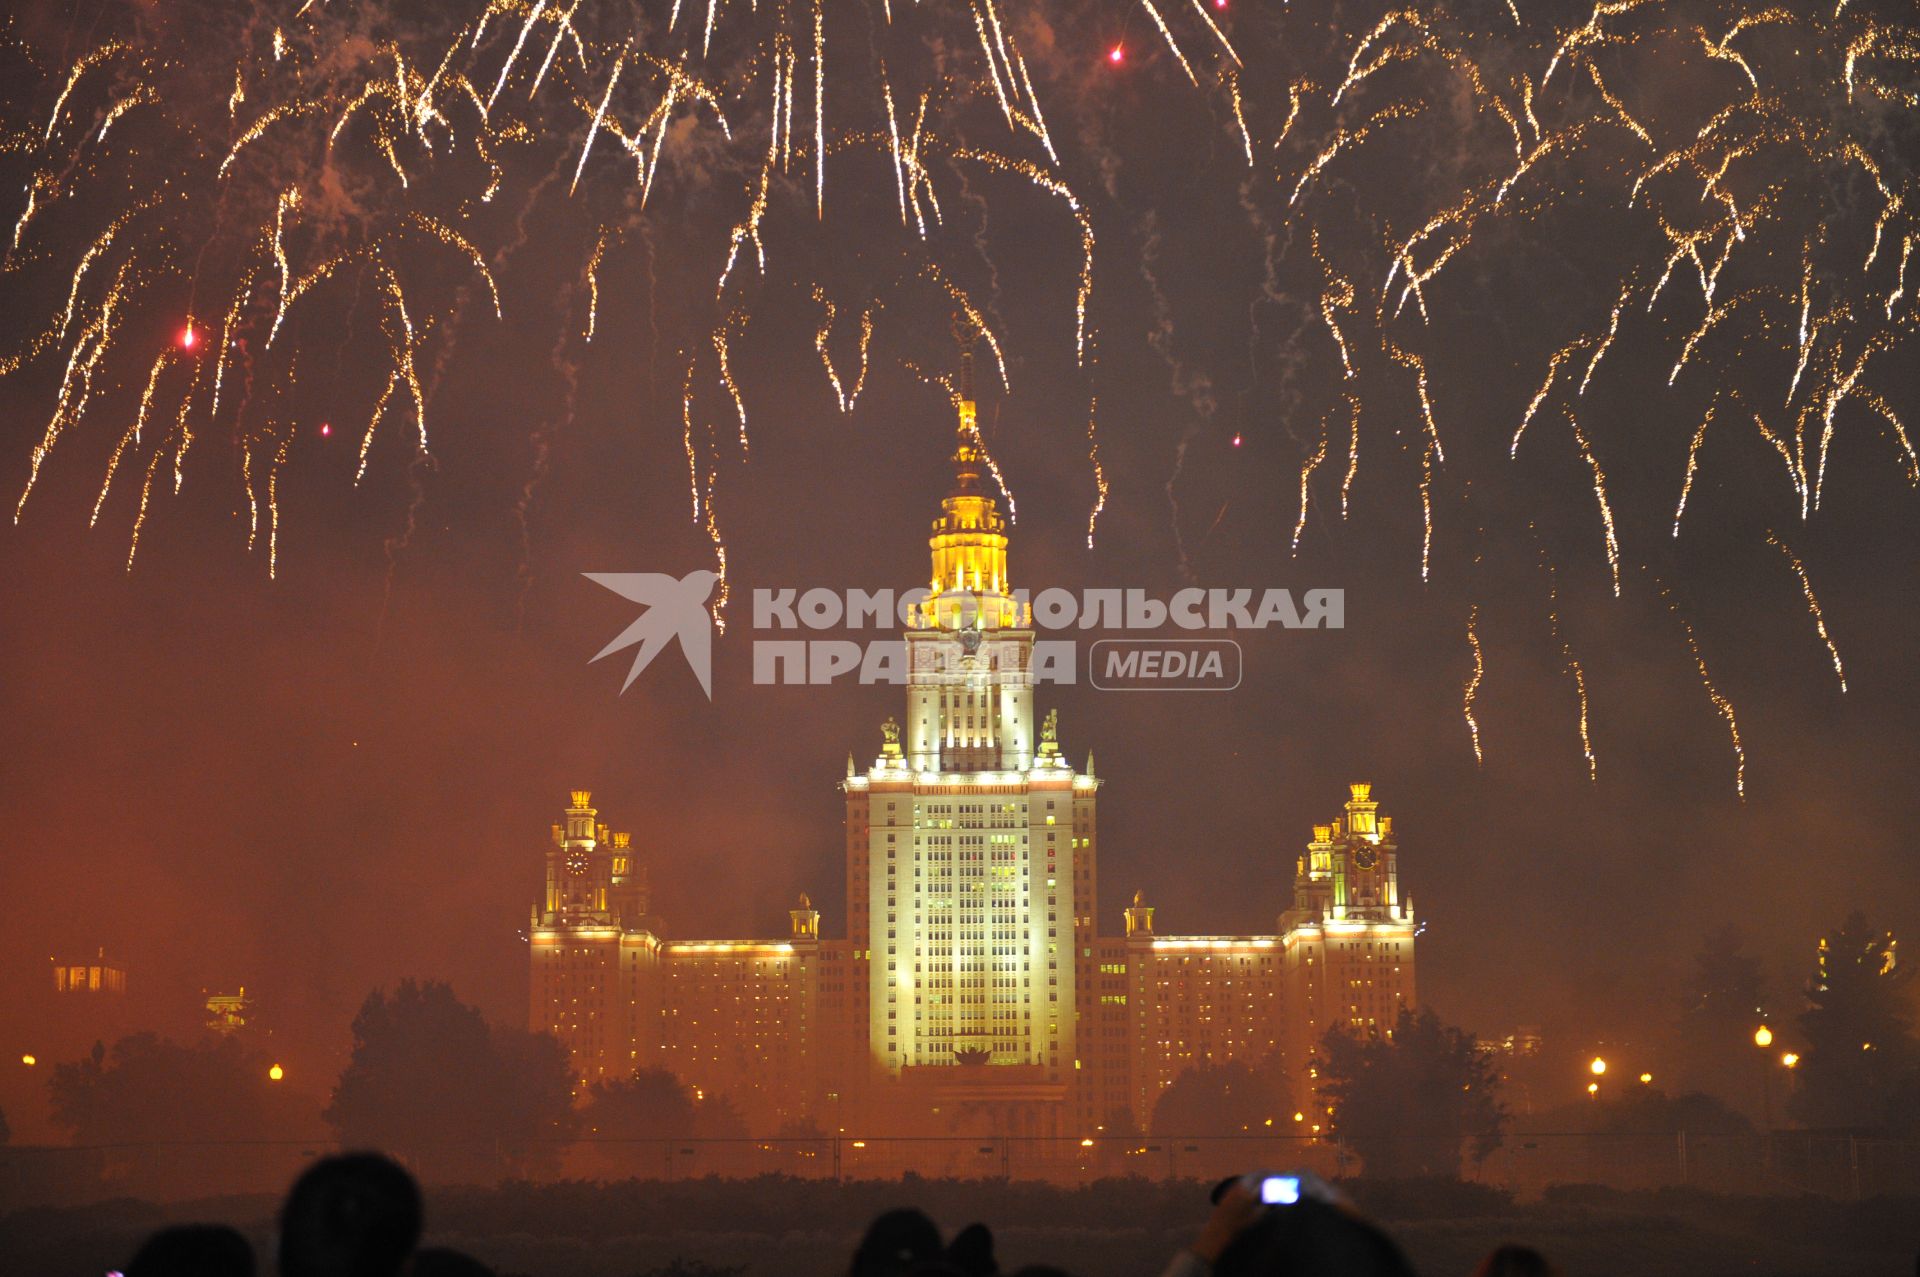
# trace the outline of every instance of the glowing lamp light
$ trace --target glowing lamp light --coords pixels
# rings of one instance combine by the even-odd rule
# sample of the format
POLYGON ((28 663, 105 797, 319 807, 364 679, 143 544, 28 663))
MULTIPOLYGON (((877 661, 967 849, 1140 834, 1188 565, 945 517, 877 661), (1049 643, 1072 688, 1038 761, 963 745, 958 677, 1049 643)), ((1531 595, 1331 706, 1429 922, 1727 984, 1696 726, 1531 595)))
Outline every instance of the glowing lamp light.
POLYGON ((1773 1035, 1769 1027, 1763 1024, 1754 1032, 1753 1039, 1756 1046, 1764 1049, 1772 1043, 1773 1035))
POLYGON ((1107 55, 1108 62, 1113 65, 1120 65, 1124 60, 1125 55, 1123 46, 1117 44, 1111 47, 1107 55))
POLYGON ((1607 1070, 1607 1063, 1603 1058, 1595 1057, 1591 1062, 1589 1066, 1591 1073, 1597 1077, 1605 1074, 1607 1070))
POLYGON ((1789 1069, 1796 1068, 1801 1059, 1797 1053, 1788 1051, 1784 1053, 1781 1058, 1782 1065, 1789 1069))
POLYGON ((1080 1144, 1082 1148, 1090 1148, 1094 1146, 1094 1140, 1089 1137, 1081 1139, 1080 1144))
POLYGON ((277 1082, 282 1081, 285 1075, 284 1070, 280 1064, 276 1063, 268 1069, 268 1076, 271 1081, 277 1082))
POLYGON ((21 1055, 21 1062, 23 1066, 32 1067, 37 1064, 37 1057, 30 1053, 21 1055))
POLYGON ((1643 1084, 1650 1084, 1653 1079, 1651 1073, 1643 1072, 1639 1077, 1639 1081, 1643 1084))
POLYGON ((1298 1111, 1293 1115, 1293 1119, 1296 1123, 1304 1121, 1304 1113, 1298 1111))
POLYGON ((852 1147, 856 1149, 864 1149, 866 1146, 866 1142, 861 1140, 852 1141, 852 1147))
POLYGON ((1597 1082, 1590 1082, 1587 1087, 1587 1093, 1591 1096, 1596 1096, 1599 1088, 1597 1082))

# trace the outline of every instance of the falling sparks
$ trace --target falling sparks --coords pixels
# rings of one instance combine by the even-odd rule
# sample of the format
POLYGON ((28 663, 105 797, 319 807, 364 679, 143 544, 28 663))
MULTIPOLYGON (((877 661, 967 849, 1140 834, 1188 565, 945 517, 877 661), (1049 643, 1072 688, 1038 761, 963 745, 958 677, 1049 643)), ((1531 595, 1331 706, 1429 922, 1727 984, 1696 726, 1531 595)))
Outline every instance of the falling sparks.
POLYGON ((569 195, 576 191, 594 140, 605 118, 607 108, 624 67, 629 47, 623 44, 619 55, 615 60, 603 95, 593 117, 583 144, 579 161, 575 168, 569 188, 569 195))
POLYGON ((1620 552, 1612 508, 1608 495, 1605 474, 1577 418, 1569 411, 1567 419, 1580 454, 1591 472, 1593 492, 1601 517, 1606 555, 1611 575, 1613 595, 1617 598, 1621 594, 1620 552))
POLYGON ((1341 516, 1344 521, 1348 516, 1351 490, 1358 471, 1360 458, 1360 435, 1359 431, 1361 404, 1358 396, 1348 391, 1344 396, 1349 408, 1349 443, 1347 467, 1341 483, 1341 516))
POLYGON ((1291 552, 1297 556, 1301 539, 1307 520, 1309 504, 1309 485, 1313 472, 1326 460, 1328 453, 1328 434, 1326 421, 1323 419, 1318 444, 1315 450, 1302 465, 1299 478, 1299 511, 1292 535, 1291 552))
POLYGON ((1466 628, 1466 635, 1472 657, 1472 670, 1463 687, 1462 704, 1463 716, 1468 729, 1477 767, 1484 764, 1480 725, 1475 713, 1476 701, 1484 674, 1484 654, 1478 631, 1479 607, 1477 603, 1471 606, 1466 628))
POLYGON ((1105 508, 1109 494, 1109 487, 1100 455, 1100 446, 1096 426, 1098 411, 1098 396, 1089 396, 1086 434, 1089 461, 1095 486, 1095 498, 1088 515, 1086 544, 1089 550, 1093 549, 1096 529, 1100 517, 1105 508))
POLYGON ((1828 630, 1824 614, 1813 589, 1809 575, 1802 560, 1776 534, 1769 532, 1768 541, 1783 553, 1798 581, 1809 615, 1821 640, 1826 647, 1841 690, 1844 694, 1847 690, 1844 667, 1836 645, 1828 630))
POLYGON ((1543 546, 1538 555, 1548 580, 1548 616, 1552 639, 1559 649, 1564 670, 1573 681, 1577 699, 1577 721, 1578 733, 1590 783, 1597 783, 1597 760, 1591 736, 1590 708, 1585 669, 1562 632, 1556 571, 1543 546))
POLYGON ((835 305, 826 295, 824 289, 816 283, 812 296, 823 312, 815 333, 815 348, 842 413, 851 413, 864 387, 868 370, 869 351, 874 331, 874 310, 871 305, 862 310, 857 355, 857 368, 851 388, 844 384, 833 361, 829 344, 837 312, 835 305))
POLYGON ((599 272, 608 244, 611 232, 607 228, 603 228, 588 262, 585 276, 589 294, 587 317, 583 339, 590 344, 595 336, 600 297, 599 272))
POLYGON ((1672 524, 1672 536, 1677 538, 1698 467, 1699 453, 1718 405, 1718 398, 1710 405, 1693 435, 1689 446, 1686 466, 1680 493, 1672 524))
MULTIPOLYGON (((1082 200, 1078 175, 1141 169, 1125 125, 1096 147, 1080 126, 1051 134, 1037 91, 1115 92, 1100 112, 1163 112, 1191 98, 1228 134, 1242 205, 1258 231, 1250 395, 1277 390, 1271 316, 1297 296, 1311 331, 1284 384, 1324 420, 1301 472, 1292 547, 1302 546, 1313 479, 1345 444, 1339 515, 1354 516, 1361 418, 1418 457, 1422 581, 1469 517, 1437 516, 1436 490, 1480 497, 1476 460, 1564 410, 1599 516, 1615 596, 1626 546, 1680 526, 1703 475, 1732 500, 1741 450, 1762 457, 1769 500, 1783 474, 1803 520, 1833 496, 1854 430, 1918 487, 1920 460, 1909 432, 1917 201, 1911 159, 1885 113, 1920 109, 1909 75, 1919 48, 1910 17, 1840 2, 1816 12, 1745 0, 1709 15, 1640 0, 1599 0, 1570 23, 1550 6, 1397 6, 1303 42, 1286 78, 1244 41, 1298 34, 1298 5, 1231 29, 1219 0, 1139 0, 1127 34, 1055 47, 999 1, 879 7, 870 43, 825 0, 668 4, 654 20, 620 23, 575 0, 482 0, 393 24, 386 7, 306 3, 238 43, 186 50, 108 40, 73 57, 30 49, 29 85, 0 135, 15 198, 5 269, 24 318, 0 376, 41 361, 51 402, 37 409, 15 520, 64 440, 94 430, 105 465, 89 523, 112 526, 109 499, 139 481, 128 564, 170 487, 215 482, 205 444, 233 438, 253 535, 277 575, 280 484, 294 477, 293 418, 361 424, 355 482, 367 476, 376 432, 404 421, 419 456, 428 448, 428 405, 464 320, 484 305, 500 318, 512 255, 526 244, 586 246, 584 338, 600 343, 629 290, 608 285, 608 255, 645 241, 648 262, 694 258, 712 296, 645 294, 653 340, 683 360, 682 436, 692 508, 725 579, 727 546, 714 496, 747 455, 760 358, 812 348, 842 414, 906 355, 899 346, 956 312, 983 336, 1004 387, 1014 338, 1035 368, 1071 349, 1086 410, 1089 546, 1110 501, 1107 462, 1094 345, 1095 224, 1109 204, 1082 200), (1549 298, 1539 323, 1504 312, 1486 284, 1601 209, 1612 221, 1581 253, 1589 284, 1549 298), (1658 369, 1645 421, 1695 420, 1670 524, 1627 487, 1656 452, 1622 404, 1642 369, 1658 369), (1050 289, 1034 330, 1003 322, 1002 199, 1037 208, 1015 231, 1050 289), (1446 335, 1484 323, 1527 374, 1493 424, 1467 411, 1502 365, 1446 335), (1407 182, 1402 148, 1437 161, 1407 182), (372 352, 362 377, 315 372, 360 359, 372 352), (1664 88, 1684 76, 1695 87, 1683 109, 1664 88), (879 229, 845 211, 880 203, 879 229), (821 247, 854 240, 856 265, 821 247), (1600 453, 1620 468, 1611 494, 1600 453), (203 83, 179 73, 204 58, 203 83)), ((1568 486, 1513 467, 1523 497, 1566 503, 1568 486)), ((1585 671, 1564 646, 1590 767, 1585 671)), ((1811 615, 1841 671, 1802 565, 1796 567, 1811 615)))
POLYGON ((1659 593, 1682 628, 1686 645, 1694 663, 1703 689, 1727 727, 1736 762, 1735 775, 1736 795, 1744 802, 1746 794, 1745 783, 1746 755, 1733 705, 1718 689, 1713 681, 1691 625, 1681 613, 1671 590, 1655 577, 1659 593))

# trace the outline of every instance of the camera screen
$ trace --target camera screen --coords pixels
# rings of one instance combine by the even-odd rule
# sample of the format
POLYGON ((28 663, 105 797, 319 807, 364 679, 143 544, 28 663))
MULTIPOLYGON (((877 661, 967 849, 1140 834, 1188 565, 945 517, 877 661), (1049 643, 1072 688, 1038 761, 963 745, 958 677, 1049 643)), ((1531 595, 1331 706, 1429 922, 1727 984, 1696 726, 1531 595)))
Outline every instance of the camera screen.
POLYGON ((1299 1178, 1292 1176, 1268 1176, 1263 1179, 1261 1185, 1261 1201, 1268 1204, 1296 1204, 1299 1199, 1299 1178))

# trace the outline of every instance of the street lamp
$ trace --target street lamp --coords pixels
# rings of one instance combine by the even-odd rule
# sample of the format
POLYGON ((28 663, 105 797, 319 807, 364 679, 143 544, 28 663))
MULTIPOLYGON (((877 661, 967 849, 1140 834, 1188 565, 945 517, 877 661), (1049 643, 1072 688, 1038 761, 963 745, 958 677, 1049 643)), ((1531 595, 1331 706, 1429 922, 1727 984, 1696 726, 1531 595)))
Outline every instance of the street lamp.
POLYGON ((1757 1047, 1764 1049, 1771 1045, 1773 1039, 1773 1035, 1769 1027, 1763 1023, 1755 1031, 1753 1037, 1754 1042, 1757 1047))
POLYGON ((285 1075, 284 1070, 280 1064, 275 1063, 268 1069, 268 1076, 271 1081, 277 1082, 282 1081, 285 1075))
POLYGON ((1799 1055, 1791 1050, 1783 1054, 1781 1058, 1781 1062, 1783 1066, 1789 1069, 1795 1069, 1800 1061, 1799 1055))
POLYGON ((1605 1074, 1607 1070, 1607 1063, 1603 1058, 1595 1057, 1591 1062, 1589 1066, 1591 1073, 1597 1077, 1605 1074))
POLYGON ((1652 1084, 1653 1076, 1650 1072, 1643 1072, 1639 1077, 1639 1081, 1644 1085, 1652 1084))

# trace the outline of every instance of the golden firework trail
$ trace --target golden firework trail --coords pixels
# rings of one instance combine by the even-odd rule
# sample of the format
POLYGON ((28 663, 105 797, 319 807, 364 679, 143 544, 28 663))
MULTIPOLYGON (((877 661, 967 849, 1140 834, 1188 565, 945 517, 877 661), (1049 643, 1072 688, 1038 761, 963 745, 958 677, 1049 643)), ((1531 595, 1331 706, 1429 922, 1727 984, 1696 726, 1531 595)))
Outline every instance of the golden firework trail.
POLYGON ((731 342, 747 324, 747 312, 736 310, 728 315, 725 321, 713 331, 710 339, 717 358, 719 380, 731 399, 738 419, 738 442, 743 458, 750 453, 747 412, 744 397, 734 377, 731 360, 731 342))
POLYGON ((1577 699, 1577 723, 1582 752, 1588 771, 1590 783, 1597 783, 1597 759, 1591 738, 1590 709, 1585 671, 1562 632, 1556 571, 1543 546, 1539 550, 1539 561, 1547 576, 1548 588, 1548 616, 1552 640, 1559 647, 1564 669, 1573 680, 1577 699))
POLYGON ((1591 473, 1593 490, 1601 517, 1606 555, 1609 566, 1614 597, 1619 597, 1621 592, 1620 563, 1620 551, 1611 503, 1608 497, 1605 474, 1576 416, 1569 410, 1566 415, 1576 444, 1591 473))
POLYGON ((813 299, 822 307, 822 315, 815 332, 815 347, 841 412, 850 414, 861 393, 867 376, 869 350, 873 334, 874 306, 868 305, 861 313, 857 371, 851 388, 845 386, 833 362, 829 344, 837 312, 834 304, 827 296, 822 285, 814 284, 813 299))
POLYGON ((1805 565, 1789 546, 1774 533, 1769 530, 1768 541, 1783 553, 1798 581, 1806 606, 1820 638, 1827 649, 1833 669, 1844 694, 1847 690, 1844 667, 1836 645, 1829 632, 1823 611, 1815 594, 1805 565))
POLYGON ((1733 705, 1718 689, 1713 681, 1691 625, 1680 611, 1677 602, 1668 586, 1656 576, 1655 583, 1670 612, 1680 624, 1689 653, 1693 660, 1703 689, 1727 727, 1731 746, 1735 756, 1735 791, 1743 803, 1746 797, 1745 782, 1746 755, 1733 705))
POLYGON ((1394 361, 1413 370, 1416 395, 1420 407, 1422 423, 1432 451, 1434 460, 1444 464, 1445 454, 1438 429, 1429 389, 1427 367, 1424 359, 1416 353, 1408 351, 1389 341, 1387 345, 1387 352, 1394 361))
POLYGON ((1094 395, 1089 397, 1086 434, 1089 461, 1095 486, 1095 498, 1088 516, 1086 544, 1089 550, 1093 549, 1097 523, 1106 506, 1109 493, 1109 486, 1100 457, 1100 447, 1096 426, 1098 414, 1098 397, 1094 395))
POLYGON ((598 274, 610 239, 613 233, 611 228, 603 227, 587 264, 585 277, 589 293, 589 301, 583 339, 590 344, 595 336, 600 295, 598 274))
POLYGON ((1472 670, 1463 687, 1462 710, 1469 734, 1477 767, 1484 764, 1484 758, 1481 742, 1481 730, 1475 711, 1478 692, 1484 676, 1484 655, 1478 631, 1478 603, 1471 605, 1466 627, 1466 635, 1472 657, 1472 670))
POLYGON ((1327 421, 1323 418, 1321 425, 1321 432, 1317 447, 1302 465, 1299 480, 1299 511, 1293 531, 1290 551, 1297 556, 1302 535, 1306 524, 1309 506, 1309 485, 1313 471, 1326 460, 1328 453, 1328 440, 1327 421))
POLYGON ((1360 422, 1361 402, 1358 396, 1350 391, 1343 394, 1349 408, 1349 443, 1347 467, 1341 483, 1341 517, 1344 521, 1348 516, 1351 490, 1358 471, 1360 458, 1360 422))
POLYGON ((1686 468, 1672 524, 1672 536, 1678 538, 1681 523, 1698 469, 1699 452, 1718 406, 1719 400, 1717 396, 1710 405, 1693 435, 1689 446, 1686 468))

